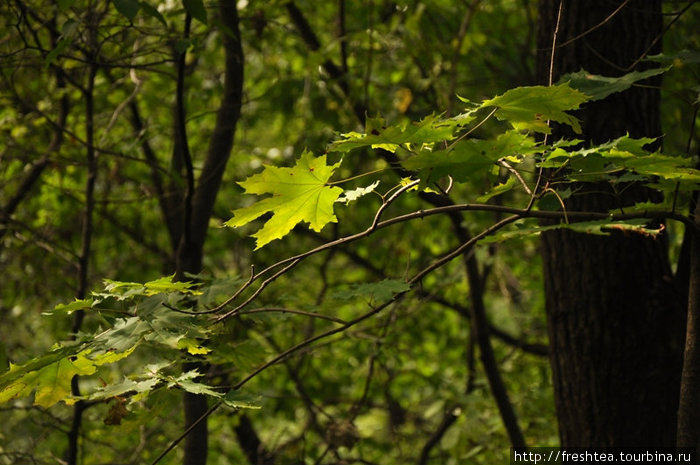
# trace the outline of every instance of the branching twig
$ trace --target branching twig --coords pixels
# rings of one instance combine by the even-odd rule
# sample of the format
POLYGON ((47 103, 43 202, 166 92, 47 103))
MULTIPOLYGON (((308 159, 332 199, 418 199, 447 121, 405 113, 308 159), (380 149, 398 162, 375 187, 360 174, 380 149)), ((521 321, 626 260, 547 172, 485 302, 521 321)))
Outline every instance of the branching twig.
MULTIPOLYGON (((231 387, 234 391, 239 389, 262 372, 282 361, 294 353, 318 341, 343 332, 379 313, 387 307, 402 298, 410 290, 406 290, 395 294, 391 299, 367 312, 347 322, 341 326, 316 335, 298 343, 276 356, 256 369, 231 387)), ((411 288, 431 272, 443 266, 454 258, 458 257, 474 246, 477 242, 519 218, 516 214, 493 225, 447 254, 416 274, 407 282, 411 288)), ((161 460, 199 424, 221 406, 222 402, 217 402, 203 415, 193 423, 176 439, 153 461, 151 465, 155 465, 161 460)))
MULTIPOLYGON (((383 304, 375 307, 371 310, 339 327, 327 331, 307 339, 293 346, 264 364, 233 386, 233 390, 239 389, 249 381, 266 369, 285 359, 293 353, 317 341, 342 332, 379 313, 384 309, 404 296, 409 290, 395 293, 393 297, 383 304)), ((443 266, 455 258, 460 256, 476 244, 480 240, 494 233, 508 224, 518 219, 519 216, 513 215, 491 226, 480 233, 467 242, 459 246, 414 275, 407 283, 411 287, 420 281, 426 276, 437 269, 443 266)))
MULTIPOLYGON (((241 304, 219 317, 216 321, 219 322, 224 320, 233 315, 255 298, 265 287, 292 268, 303 259, 309 256, 331 248, 335 245, 356 240, 360 238, 365 237, 373 233, 378 227, 382 213, 403 193, 418 184, 418 181, 412 181, 399 189, 388 199, 384 201, 376 213, 372 223, 365 231, 333 241, 301 254, 289 258, 276 263, 268 267, 257 275, 261 277, 277 267, 284 266, 284 268, 265 280, 253 294, 241 304)), ((217 313, 231 303, 242 292, 253 283, 252 279, 245 284, 231 297, 215 308, 207 311, 207 313, 217 313)))
MULTIPOLYGON (((548 87, 553 85, 555 52, 557 48, 557 41, 563 6, 563 0, 560 0, 555 26, 553 34, 548 75, 548 87)), ((540 186, 542 182, 545 170, 541 166, 538 171, 537 179, 526 209, 529 211, 533 207, 538 194, 540 186)), ((548 134, 545 134, 543 141, 543 145, 547 145, 548 134)), ((549 119, 547 122, 547 126, 551 125, 549 119)), ((629 0, 625 0, 626 4, 629 0)))
MULTIPOLYGON (((532 210, 523 209, 498 205, 482 204, 451 204, 424 210, 420 210, 382 221, 378 221, 367 229, 361 232, 334 240, 302 253, 282 260, 269 266, 259 273, 256 278, 268 274, 273 270, 280 267, 285 267, 278 271, 263 282, 253 295, 232 310, 220 316, 215 322, 223 321, 233 315, 249 303, 262 292, 265 287, 295 266, 304 259, 310 256, 335 247, 353 242, 371 235, 375 231, 396 224, 435 215, 464 211, 488 211, 513 214, 517 219, 532 218, 567 220, 574 218, 581 220, 601 220, 620 221, 645 218, 650 219, 669 218, 685 223, 700 235, 700 229, 687 217, 670 212, 645 211, 636 213, 620 213, 616 214, 604 213, 571 211, 567 212, 532 210)), ((229 305, 254 282, 250 280, 238 289, 234 295, 216 307, 198 314, 217 313, 229 305)), ((380 210, 374 219, 379 219, 380 210)))
MULTIPOLYGON (((557 26, 554 37, 555 37, 554 42, 552 48, 552 57, 554 54, 554 49, 564 47, 582 38, 598 29, 603 26, 611 20, 628 4, 630 0, 624 0, 614 11, 599 23, 580 34, 564 42, 559 45, 556 45, 556 36, 558 28, 559 20, 557 20, 557 26)), ((561 4, 560 2, 559 13, 559 17, 560 19, 561 13, 561 4)), ((550 81, 549 85, 551 85, 551 66, 550 69, 550 81)), ((553 64, 553 57, 552 62, 553 64)))

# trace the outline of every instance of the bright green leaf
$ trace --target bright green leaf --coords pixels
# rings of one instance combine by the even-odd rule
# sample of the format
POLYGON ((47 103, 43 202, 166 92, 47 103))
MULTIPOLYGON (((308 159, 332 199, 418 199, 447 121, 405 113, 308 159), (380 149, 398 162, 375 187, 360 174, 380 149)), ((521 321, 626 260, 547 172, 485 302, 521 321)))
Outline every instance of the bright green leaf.
POLYGON ((173 275, 160 278, 159 279, 147 282, 143 286, 146 290, 145 295, 154 295, 163 293, 174 292, 197 295, 201 293, 192 289, 198 286, 198 283, 179 281, 173 281, 173 275))
MULTIPOLYGON (((0 392, 0 403, 22 396, 28 396, 35 391, 35 405, 49 407, 60 401, 68 403, 74 402, 71 396, 71 378, 76 375, 89 375, 96 371, 96 364, 86 357, 86 352, 82 352, 70 357, 63 357, 36 370, 27 370, 25 366, 17 367, 13 366, 8 374, 12 375, 12 371, 24 371, 22 376, 3 386, 0 392)), ((0 385, 6 384, 2 381, 3 376, 0 380, 0 385)))
POLYGON ((94 299, 76 299, 75 301, 68 304, 60 304, 56 305, 53 311, 56 312, 64 312, 70 314, 76 311, 91 308, 95 301, 94 299))
POLYGON ((122 352, 119 352, 115 350, 109 350, 105 352, 92 357, 91 356, 91 361, 97 366, 114 363, 118 361, 127 357, 132 354, 136 347, 135 345, 130 348, 122 352))
POLYGON ((163 378, 168 381, 168 388, 177 387, 185 391, 195 394, 206 395, 212 397, 221 401, 228 406, 235 408, 246 408, 259 409, 258 400, 248 395, 235 391, 230 391, 226 393, 217 390, 213 387, 195 380, 200 374, 195 370, 184 373, 177 378, 171 377, 163 378))
POLYGON ((223 395, 221 392, 214 390, 214 388, 205 384, 194 381, 192 379, 201 375, 196 371, 190 371, 177 378, 169 378, 170 380, 168 387, 178 387, 188 392, 195 394, 209 395, 217 398, 223 395))
POLYGON ((37 371, 62 359, 79 353, 82 348, 78 345, 70 345, 68 346, 58 346, 54 348, 47 354, 37 358, 30 360, 24 364, 20 365, 10 364, 10 369, 0 376, 0 397, 2 397, 2 392, 18 380, 32 372, 37 371))
POLYGON ((34 381, 36 385, 35 399, 34 404, 45 407, 49 407, 62 400, 69 404, 73 402, 68 400, 71 395, 71 381, 74 375, 88 375, 93 374, 96 370, 96 365, 83 354, 79 354, 71 359, 63 359, 56 363, 36 372, 36 377, 34 381))
POLYGON ((177 348, 184 349, 189 353, 193 355, 202 354, 206 354, 212 351, 206 347, 202 347, 199 342, 195 339, 191 338, 183 338, 177 341, 177 348))
POLYGON ((693 161, 688 158, 667 156, 659 153, 651 153, 643 148, 656 141, 652 138, 644 138, 634 139, 626 135, 612 141, 596 146, 572 151, 568 151, 558 148, 551 152, 539 166, 546 168, 558 168, 566 164, 570 179, 582 181, 609 180, 616 182, 623 182, 625 176, 630 180, 640 180, 639 175, 647 179, 651 177, 658 177, 668 181, 677 181, 685 184, 688 189, 700 183, 700 171, 691 167, 693 161), (627 171, 631 171, 639 176, 634 178, 627 171))
POLYGON ((245 181, 239 183, 250 194, 272 194, 272 197, 265 198, 250 206, 233 211, 235 216, 224 224, 233 228, 242 226, 269 212, 274 214, 253 237, 257 238, 257 249, 274 240, 283 237, 299 222, 307 222, 313 230, 319 231, 328 223, 337 221, 333 211, 333 204, 343 191, 340 187, 332 187, 326 184, 339 164, 326 165, 326 155, 315 158, 308 150, 304 152, 293 168, 285 168, 266 166, 261 173, 251 176, 245 181))

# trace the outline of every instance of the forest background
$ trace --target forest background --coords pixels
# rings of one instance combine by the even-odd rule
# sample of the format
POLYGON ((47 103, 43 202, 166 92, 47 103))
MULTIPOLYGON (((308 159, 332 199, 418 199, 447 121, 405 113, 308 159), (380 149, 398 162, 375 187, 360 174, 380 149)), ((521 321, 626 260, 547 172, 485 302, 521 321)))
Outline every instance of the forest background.
POLYGON ((694 2, 620 1, 224 1, 59 0, 51 3, 13 0, 1 6, 0 213, 0 463, 114 464, 119 463, 369 463, 506 463, 511 445, 609 445, 700 445, 698 328, 700 273, 695 210, 698 186, 698 9, 694 2))

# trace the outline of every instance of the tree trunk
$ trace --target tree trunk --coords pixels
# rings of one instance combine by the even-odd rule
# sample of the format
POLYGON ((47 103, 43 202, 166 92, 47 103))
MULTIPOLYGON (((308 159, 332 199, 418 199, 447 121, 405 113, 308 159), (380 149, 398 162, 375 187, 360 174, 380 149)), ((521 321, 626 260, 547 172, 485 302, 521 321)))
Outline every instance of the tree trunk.
MULTIPOLYGON (((678 416, 677 443, 678 447, 693 447, 700 455, 700 234, 695 230, 691 235, 688 293, 687 325, 683 367, 681 381, 679 412, 678 416)), ((694 199, 694 207, 695 223, 700 230, 700 195, 696 192, 694 199)))
MULTIPOLYGON (((238 13, 235 0, 220 0, 218 14, 222 26, 220 30, 224 45, 225 75, 222 101, 217 113, 215 128, 210 140, 206 158, 194 192, 184 196, 184 225, 176 255, 176 280, 187 280, 186 273, 197 274, 201 272, 204 246, 210 220, 223 175, 232 149, 236 126, 240 114, 242 102, 244 59, 240 37, 238 13)), ((188 465, 205 465, 207 461, 208 443, 208 429, 206 420, 198 423, 185 440, 183 464, 188 465)), ((206 396, 189 393, 184 393, 184 405, 185 429, 196 422, 208 411, 206 396)), ((203 369, 198 363, 185 364, 185 370, 203 369)), ((193 187, 191 183, 188 189, 193 187)))
MULTIPOLYGON (((665 239, 618 233, 605 237, 560 231, 544 234, 542 244, 550 353, 561 446, 674 446, 683 342, 684 302, 674 287, 665 239)), ((552 71, 554 82, 562 74, 582 69, 595 74, 619 77, 645 53, 659 53, 662 21, 660 0, 609 1, 601 0, 563 0, 552 71)), ((659 110, 660 94, 658 88, 636 87, 587 105, 576 115, 582 120, 585 140, 600 143, 629 133, 633 137, 661 135, 659 110)), ((602 185, 579 190, 567 203, 568 210, 605 211, 655 197, 654 193, 630 186, 619 194, 602 185)), ((561 0, 541 0, 537 59, 538 79, 542 85, 549 82, 552 45, 561 0)), ((555 136, 570 135, 554 127, 555 136)))

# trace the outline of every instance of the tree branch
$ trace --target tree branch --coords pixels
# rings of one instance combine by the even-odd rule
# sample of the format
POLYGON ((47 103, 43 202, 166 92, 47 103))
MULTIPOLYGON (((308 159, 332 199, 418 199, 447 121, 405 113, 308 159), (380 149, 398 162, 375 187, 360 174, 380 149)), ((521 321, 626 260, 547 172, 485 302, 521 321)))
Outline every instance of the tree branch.
MULTIPOLYGON (((484 230, 442 257, 438 259, 412 277, 408 282, 411 289, 394 294, 392 298, 380 305, 340 326, 308 338, 287 349, 259 367, 231 387, 232 391, 238 390, 260 373, 286 359, 294 353, 318 341, 343 332, 379 313, 390 305, 399 300, 427 275, 458 257, 466 253, 475 246, 478 241, 494 233, 519 218, 516 214, 500 221, 484 230)), ((219 401, 212 406, 198 418, 153 461, 151 465, 155 465, 161 460, 181 441, 186 437, 202 422, 223 404, 219 401)))

